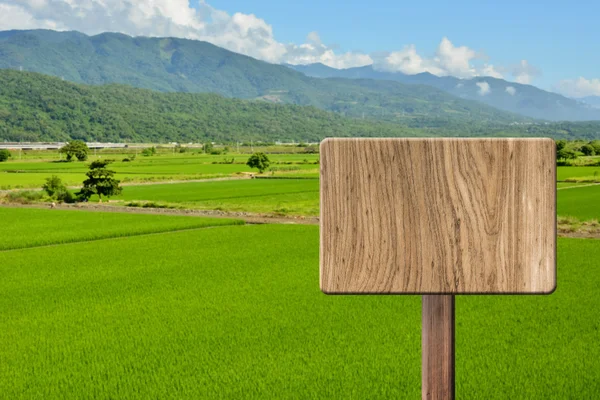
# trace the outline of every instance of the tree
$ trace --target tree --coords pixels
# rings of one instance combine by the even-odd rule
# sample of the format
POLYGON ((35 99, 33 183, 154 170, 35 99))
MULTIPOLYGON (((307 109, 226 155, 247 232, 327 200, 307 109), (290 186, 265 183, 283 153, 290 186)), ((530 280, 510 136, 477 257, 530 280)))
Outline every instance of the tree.
POLYGON ((591 156, 595 154, 595 150, 593 146, 589 144, 588 144, 581 146, 581 152, 586 156, 591 156))
POLYGON ((577 154, 573 149, 569 149, 565 147, 562 148, 562 149, 557 152, 557 159, 562 160, 560 159, 567 161, 565 160, 577 159, 577 154))
POLYGON ((73 157, 76 157, 79 161, 83 161, 87 160, 88 154, 89 149, 84 141, 80 140, 73 140, 62 147, 58 152, 66 154, 67 161, 72 161, 73 157))
POLYGON ((109 170, 105 167, 111 162, 107 160, 100 160, 90 163, 89 170, 86 174, 88 178, 83 183, 83 187, 77 194, 78 197, 84 200, 88 200, 92 195, 97 194, 99 197, 101 203, 102 200, 102 196, 110 197, 121 193, 122 189, 119 185, 120 181, 113 178, 115 171, 109 170))
POLYGON ((151 156, 155 154, 156 154, 156 148, 153 146, 154 147, 146 148, 142 151, 142 155, 145 156, 151 156))
POLYGON ((54 175, 49 178, 46 178, 46 183, 41 188, 53 199, 67 203, 71 203, 75 201, 73 194, 67 188, 59 177, 54 175))
POLYGON ((600 155, 600 140, 594 140, 589 143, 594 149, 594 151, 596 155, 600 155))
POLYGON ((270 163, 269 159, 268 159, 267 155, 261 152, 258 152, 251 155, 246 164, 251 168, 256 168, 258 169, 260 173, 262 173, 269 167, 270 163))
POLYGON ((11 154, 8 150, 4 149, 0 149, 0 162, 6 161, 11 155, 11 154))
POLYGON ((566 147, 567 141, 565 140, 558 140, 557 142, 556 140, 556 144, 557 152, 558 152, 562 150, 566 147))
POLYGON ((65 186, 60 177, 54 175, 46 179, 46 183, 41 187, 49 196, 54 198, 56 194, 67 190, 66 186, 65 186))
POLYGON ((208 142, 203 145, 203 149, 205 154, 210 154, 213 149, 213 144, 210 142, 208 142))

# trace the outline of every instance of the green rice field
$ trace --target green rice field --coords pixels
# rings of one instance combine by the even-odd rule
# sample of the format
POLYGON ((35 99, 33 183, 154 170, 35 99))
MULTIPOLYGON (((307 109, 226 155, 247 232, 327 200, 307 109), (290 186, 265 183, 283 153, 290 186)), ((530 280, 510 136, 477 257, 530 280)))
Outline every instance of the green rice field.
MULTIPOLYGON (((41 187, 47 177, 57 175, 68 185, 80 185, 84 179, 90 161, 100 158, 117 160, 109 166, 117 173, 117 177, 125 182, 130 181, 156 181, 197 179, 228 176, 245 172, 258 172, 245 165, 249 155, 236 154, 216 156, 199 154, 195 155, 183 154, 165 154, 149 157, 137 156, 133 162, 123 162, 124 155, 106 154, 102 156, 90 156, 89 162, 57 162, 57 160, 13 160, 8 162, 0 163, 0 189, 41 187), (228 160, 234 159, 236 164, 213 164, 213 162, 222 162, 228 160)), ((312 164, 318 159, 318 155, 310 154, 274 154, 269 156, 276 174, 299 173, 307 170, 309 175, 318 176, 318 165, 312 164), (310 163, 306 164, 298 164, 306 161, 310 163)))
POLYGON ((570 216, 575 217, 581 220, 600 219, 600 185, 592 185, 566 189, 562 190, 558 190, 557 197, 557 213, 561 216, 570 216))
MULTIPOLYGON (((23 244, 27 248, 0 251, 0 393, 7 399, 126 398, 225 398, 230 399, 331 398, 416 399, 420 397, 420 296, 327 296, 319 291, 318 227, 294 225, 225 226, 141 236, 130 236, 44 247, 34 241, 23 244)), ((598 240, 558 239, 558 289, 550 296, 458 296, 456 303, 456 398, 491 399, 593 399, 600 391, 600 346, 600 321, 597 317, 600 248, 598 240)), ((55 210, 40 210, 37 218, 55 222, 57 232, 84 231, 78 220, 96 217, 75 210, 54 220, 55 210)), ((29 217, 12 217, 13 232, 36 232, 29 217)))
POLYGON ((276 212, 295 214, 317 215, 319 211, 319 180, 315 179, 245 179, 226 181, 168 184, 158 184, 127 187, 120 196, 114 198, 118 200, 131 201, 148 201, 173 203, 192 208, 207 209, 215 209, 231 211, 276 212))
POLYGON ((570 179, 581 179, 586 178, 589 180, 596 180, 600 181, 600 167, 557 167, 557 180, 562 181, 570 179))
POLYGON ((2 229, 0 237, 0 250, 12 249, 110 238, 200 228, 223 225, 242 224, 242 221, 231 219, 152 215, 117 213, 90 212, 78 210, 47 210, 31 208, 10 208, 0 207, 0 218, 2 229))

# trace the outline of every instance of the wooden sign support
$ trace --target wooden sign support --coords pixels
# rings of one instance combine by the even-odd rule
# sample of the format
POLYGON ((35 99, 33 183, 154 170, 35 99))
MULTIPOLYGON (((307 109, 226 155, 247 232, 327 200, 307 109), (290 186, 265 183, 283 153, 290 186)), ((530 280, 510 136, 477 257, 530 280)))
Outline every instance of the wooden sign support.
POLYGON ((327 139, 321 143, 320 285, 323 292, 329 294, 422 294, 422 399, 454 399, 454 296, 461 294, 550 294, 556 289, 556 146, 552 139, 519 139, 399 138, 395 139, 327 139))
POLYGON ((454 366, 455 362, 454 347, 455 321, 455 300, 453 295, 422 295, 422 399, 454 399, 455 387, 454 366))

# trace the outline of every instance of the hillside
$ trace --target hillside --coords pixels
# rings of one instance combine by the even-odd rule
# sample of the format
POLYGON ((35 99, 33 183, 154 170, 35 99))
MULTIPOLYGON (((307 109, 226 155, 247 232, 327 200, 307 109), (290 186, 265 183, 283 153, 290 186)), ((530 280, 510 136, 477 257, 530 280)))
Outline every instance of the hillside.
POLYGON ((385 120, 419 128, 445 126, 451 129, 465 129, 474 124, 502 124, 529 119, 505 112, 475 101, 461 99, 442 90, 427 86, 409 85, 398 82, 382 84, 378 81, 357 81, 345 79, 315 79, 281 65, 274 65, 222 49, 209 43, 185 39, 133 37, 109 32, 91 37, 77 32, 59 32, 43 30, 0 32, 0 68, 38 72, 59 77, 71 82, 97 85, 115 83, 166 92, 209 92, 242 99, 260 99, 271 102, 313 106, 348 116, 385 120))
POLYGON ((379 71, 370 66, 345 69, 335 69, 319 63, 309 65, 287 65, 291 68, 312 77, 323 78, 369 79, 393 81, 408 84, 417 84, 435 87, 460 98, 477 101, 502 110, 527 116, 532 118, 553 121, 559 121, 568 120, 573 121, 600 120, 600 110, 595 107, 598 103, 591 100, 589 104, 565 97, 555 93, 545 91, 530 85, 525 85, 489 77, 479 77, 471 79, 460 79, 453 77, 438 77, 429 73, 409 75, 398 72, 391 72, 379 71), (489 91, 483 95, 479 84, 488 83, 489 91))
POLYGON ((0 69, 0 141, 35 141, 80 139, 85 140, 154 142, 179 141, 184 143, 201 141, 209 139, 219 141, 251 140, 319 140, 326 136, 382 136, 417 135, 423 132, 393 124, 352 119, 311 107, 272 104, 267 102, 232 99, 214 94, 163 93, 120 85, 90 86, 75 84, 56 78, 34 73, 0 69))
POLYGON ((49 141, 75 139, 90 141, 180 142, 184 143, 210 140, 224 142, 243 140, 282 141, 318 141, 326 137, 467 136, 550 136, 558 138, 600 138, 600 123, 503 125, 497 127, 472 125, 467 129, 453 130, 445 126, 427 129, 417 129, 387 122, 351 118, 305 106, 274 104, 262 101, 233 99, 214 94, 165 93, 119 85, 93 86, 76 84, 41 74, 0 69, 0 141, 49 141))

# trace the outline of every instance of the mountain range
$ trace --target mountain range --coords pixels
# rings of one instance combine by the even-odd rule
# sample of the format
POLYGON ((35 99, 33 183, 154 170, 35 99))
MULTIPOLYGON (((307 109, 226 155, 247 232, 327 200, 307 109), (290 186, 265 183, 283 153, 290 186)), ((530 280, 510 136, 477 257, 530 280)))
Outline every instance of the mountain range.
POLYGON ((495 108, 471 99, 462 99, 433 86, 388 82, 372 79, 314 78, 281 65, 274 65, 232 52, 205 42, 173 38, 132 37, 116 33, 105 33, 91 37, 78 32, 59 32, 47 30, 0 31, 0 69, 19 69, 56 76, 72 82, 96 85, 111 83, 127 84, 135 87, 167 92, 208 92, 244 99, 260 99, 271 102, 313 106, 353 117, 385 120, 413 127, 444 127, 457 128, 475 123, 496 124, 531 121, 531 119, 495 108))
POLYGON ((565 97, 559 94, 542 90, 534 86, 521 84, 490 77, 478 77, 470 79, 461 79, 449 76, 440 77, 426 72, 413 75, 409 75, 399 72, 389 72, 376 70, 372 65, 361 67, 345 69, 335 69, 322 64, 294 65, 286 66, 312 77, 325 78, 368 79, 394 81, 409 84, 421 84, 440 89, 455 96, 465 99, 474 100, 502 110, 538 119, 553 121, 569 120, 573 121, 600 120, 600 98, 596 97, 585 98, 581 101, 565 97))
POLYGON ((184 39, 136 37, 115 33, 106 33, 90 36, 77 32, 59 32, 50 30, 0 31, 0 77, 5 88, 0 87, 0 139, 8 140, 12 137, 51 138, 158 139, 161 134, 172 139, 209 138, 228 140, 235 138, 255 138, 311 140, 332 135, 381 136, 421 135, 440 136, 511 135, 597 138, 600 130, 600 110, 589 104, 535 88, 492 78, 459 79, 428 74, 408 75, 378 71, 371 66, 339 70, 320 64, 297 66, 271 64, 226 50, 205 42, 184 39), (219 106, 240 118, 230 130, 227 124, 227 115, 217 111, 219 106), (593 121, 577 123, 549 123, 541 120, 568 119, 593 121), (158 124, 155 129, 142 120, 142 116, 158 124), (285 127, 275 120, 287 114, 285 127), (16 87, 15 82, 37 91, 16 87), (202 132, 193 132, 193 121, 202 132), (58 77, 52 79, 31 72, 58 77), (211 111, 215 119, 214 123, 209 120, 211 111), (65 94, 63 100, 54 91, 65 94), (140 92, 133 88, 153 90, 140 92), (254 117, 249 110, 261 114, 254 117), (340 127, 349 129, 346 135, 340 127))
POLYGON ((242 100, 209 93, 160 92, 118 84, 98 85, 75 84, 59 78, 37 73, 0 69, 0 141, 66 141, 72 139, 109 142, 147 142, 160 143, 176 141, 182 143, 212 141, 227 143, 238 141, 319 141, 326 137, 485 136, 542 136, 568 139, 581 138, 600 139, 600 122, 536 123, 522 123, 497 126, 474 126, 453 130, 446 126, 435 128, 413 128, 390 122, 346 117, 312 107, 287 104, 275 104, 260 100, 242 100))
POLYGON ((595 108, 596 108, 600 109, 600 96, 588 96, 586 97, 580 98, 579 100, 595 108))

